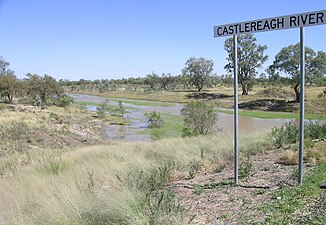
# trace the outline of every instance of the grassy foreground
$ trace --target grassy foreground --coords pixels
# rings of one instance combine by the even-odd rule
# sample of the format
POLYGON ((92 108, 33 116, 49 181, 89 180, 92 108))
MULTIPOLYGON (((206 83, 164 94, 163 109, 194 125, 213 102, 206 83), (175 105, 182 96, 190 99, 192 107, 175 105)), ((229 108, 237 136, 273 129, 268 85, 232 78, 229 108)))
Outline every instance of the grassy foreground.
MULTIPOLYGON (((0 224, 140 224, 188 224, 192 219, 184 216, 187 210, 179 201, 176 195, 169 185, 174 181, 192 179, 198 173, 220 173, 226 168, 232 167, 233 150, 232 145, 232 138, 207 136, 206 137, 174 138, 160 140, 149 143, 115 143, 100 145, 60 149, 47 149, 43 152, 42 160, 33 160, 32 164, 18 166, 13 176, 0 179, 0 224)), ((260 209, 264 209, 268 213, 263 221, 267 224, 272 224, 276 221, 299 221, 290 219, 296 211, 304 210, 320 194, 319 183, 326 178, 325 170, 325 164, 321 164, 305 176, 305 182, 302 190, 297 187, 291 187, 271 193, 271 202, 261 203, 258 208, 250 208, 246 211, 242 211, 239 222, 245 224, 249 221, 254 222, 255 214, 261 215, 260 209)), ((271 144, 266 134, 258 134, 241 138, 240 143, 240 161, 246 161, 253 155, 261 154, 270 148, 271 144)), ((40 153, 38 149, 31 150, 30 158, 40 153)), ((240 174, 248 174, 247 167, 241 167, 240 174)), ((322 221, 324 217, 316 217, 314 221, 322 221)), ((229 186, 232 182, 222 183, 229 186)), ((197 196, 195 187, 193 196, 197 196)))
MULTIPOLYGON (((42 160, 29 165, 18 168, 14 176, 0 180, 0 213, 1 223, 12 224, 185 224, 186 222, 183 217, 184 208, 179 204, 173 192, 164 186, 171 181, 180 177, 187 177, 191 173, 194 163, 198 165, 207 165, 201 169, 209 168, 213 171, 232 159, 232 150, 231 146, 232 140, 224 137, 196 137, 194 138, 181 138, 160 140, 152 143, 125 144, 116 144, 92 146, 63 151, 54 149, 43 152, 44 156, 42 160), (201 157, 205 155, 205 160, 201 157)), ((242 140, 241 150, 243 155, 259 152, 266 142, 264 136, 252 136, 242 140)))

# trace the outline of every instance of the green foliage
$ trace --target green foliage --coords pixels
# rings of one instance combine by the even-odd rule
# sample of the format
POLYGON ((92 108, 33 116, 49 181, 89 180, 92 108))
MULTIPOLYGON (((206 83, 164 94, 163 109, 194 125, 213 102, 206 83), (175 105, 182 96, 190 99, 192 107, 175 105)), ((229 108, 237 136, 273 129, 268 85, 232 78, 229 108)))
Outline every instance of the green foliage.
POLYGON ((198 167, 199 167, 197 162, 192 162, 191 161, 190 166, 188 173, 189 175, 188 179, 193 179, 197 173, 198 171, 198 167))
MULTIPOLYGON (((255 37, 251 34, 245 34, 243 35, 239 35, 237 40, 238 46, 237 53, 238 51, 238 78, 242 88, 242 95, 248 95, 248 91, 252 88, 255 76, 257 75, 257 70, 268 60, 268 56, 263 53, 267 49, 267 45, 257 45, 255 37)), ((234 64, 233 66, 234 57, 233 42, 233 38, 229 38, 225 41, 224 48, 228 54, 228 64, 224 67, 229 73, 233 72, 234 64)))
POLYGON ((1 56, 0 58, 0 96, 5 98, 9 103, 13 103, 13 98, 19 91, 21 86, 20 82, 16 77, 13 70, 8 69, 9 64, 10 66, 9 62, 6 62, 1 56))
POLYGON ((217 118, 217 116, 213 109, 213 106, 209 105, 202 101, 193 101, 184 106, 185 107, 181 110, 181 114, 183 118, 184 122, 184 136, 199 135, 206 135, 212 133, 213 129, 216 124, 217 118))
MULTIPOLYGON (((282 49, 275 57, 273 64, 269 66, 270 74, 274 74, 278 72, 283 72, 291 76, 292 86, 296 96, 295 100, 298 102, 300 101, 300 93, 299 89, 300 81, 300 44, 298 43, 295 45, 290 45, 282 49)), ((320 51, 316 54, 314 50, 308 47, 305 47, 305 66, 306 70, 305 74, 307 81, 311 83, 316 83, 325 76, 326 72, 326 55, 324 51, 320 51)))
MULTIPOLYGON (((290 122, 285 124, 281 127, 279 128, 273 128, 272 133, 271 131, 271 136, 274 140, 275 144, 279 147, 283 147, 288 144, 294 144, 298 142, 299 138, 299 123, 294 122, 290 122)), ((304 136, 305 140, 322 139, 326 138, 326 123, 322 123, 318 121, 314 122, 305 122, 304 127, 304 136)))
POLYGON ((8 106, 6 104, 0 103, 0 111, 6 109, 7 109, 8 106))
POLYGON ((108 118, 107 117, 107 113, 105 112, 109 111, 109 101, 107 98, 104 103, 98 104, 97 103, 96 110, 97 116, 102 119, 108 118))
POLYGON ((322 220, 326 218, 321 215, 318 215, 314 218, 310 218, 298 215, 293 215, 299 210, 303 210, 305 206, 312 202, 314 197, 318 196, 321 191, 319 187, 320 183, 326 179, 325 172, 326 168, 326 164, 322 164, 311 170, 305 177, 302 187, 291 187, 282 189, 272 194, 272 198, 270 201, 266 201, 258 206, 260 210, 267 214, 264 222, 270 224, 323 224, 322 220))
POLYGON ((171 190, 164 187, 169 180, 172 172, 175 168, 175 163, 168 163, 164 165, 156 168, 153 168, 147 172, 140 170, 134 170, 130 172, 127 176, 123 177, 117 175, 117 179, 122 183, 120 184, 127 186, 129 189, 139 193, 137 196, 137 205, 133 207, 138 208, 143 211, 143 214, 147 216, 148 220, 148 224, 152 225, 161 224, 172 224, 171 216, 175 216, 183 218, 184 209, 178 201, 177 201, 175 193, 171 190))
POLYGON ((203 191, 204 190, 202 186, 198 184, 197 184, 195 185, 194 186, 193 193, 197 195, 200 195, 203 191))
POLYGON ((32 97, 33 99, 37 98, 41 98, 40 99, 39 103, 44 104, 54 104, 56 103, 58 98, 63 94, 63 89, 56 80, 52 77, 48 75, 40 76, 36 74, 32 74, 28 73, 27 78, 24 83, 26 91, 27 91, 27 95, 32 97))
POLYGON ((37 107, 42 105, 42 100, 39 95, 36 95, 33 99, 33 106, 37 106, 37 107))
POLYGON ((59 174, 64 170, 67 168, 67 164, 63 162, 61 155, 52 154, 52 155, 47 156, 43 157, 43 159, 41 162, 41 167, 38 169, 42 172, 44 172, 48 174, 58 175, 59 174))
POLYGON ((164 123, 164 122, 160 114, 155 111, 152 111, 152 112, 148 114, 149 113, 145 113, 145 115, 147 118, 147 123, 149 128, 151 129, 156 128, 161 128, 164 123))
POLYGON ((118 103, 118 109, 122 117, 124 116, 126 110, 124 106, 123 105, 121 100, 119 100, 118 103))
POLYGON ((163 113, 159 115, 161 115, 164 122, 163 125, 158 128, 147 129, 139 133, 147 133, 151 135, 152 140, 158 140, 163 138, 180 137, 182 134, 182 130, 183 122, 181 117, 177 115, 167 114, 168 113, 163 113))
POLYGON ((87 179, 88 177, 87 181, 88 180, 87 184, 87 188, 89 192, 89 193, 93 194, 94 192, 95 183, 94 178, 94 171, 92 170, 88 170, 87 168, 87 176, 88 174, 87 179))
POLYGON ((253 172, 252 163, 251 163, 247 161, 243 163, 242 163, 239 168, 239 177, 242 178, 246 178, 252 175, 253 172))
POLYGON ((161 85, 161 89, 165 90, 166 91, 174 89, 176 78, 174 77, 169 73, 167 74, 163 73, 160 77, 159 80, 161 85))
POLYGON ((151 73, 153 74, 148 74, 145 79, 144 84, 148 85, 149 86, 149 90, 150 92, 157 91, 159 87, 158 86, 160 82, 160 78, 159 75, 153 72, 151 73))
POLYGON ((74 99, 66 94, 62 94, 58 99, 58 104, 60 107, 64 107, 65 108, 69 106, 69 105, 74 103, 74 99))
POLYGON ((198 91, 201 91, 205 86, 209 85, 210 78, 211 72, 212 74, 214 64, 212 60, 206 59, 202 57, 198 58, 194 57, 192 57, 186 61, 186 66, 183 68, 182 73, 185 77, 188 77, 189 84, 196 87, 198 91))

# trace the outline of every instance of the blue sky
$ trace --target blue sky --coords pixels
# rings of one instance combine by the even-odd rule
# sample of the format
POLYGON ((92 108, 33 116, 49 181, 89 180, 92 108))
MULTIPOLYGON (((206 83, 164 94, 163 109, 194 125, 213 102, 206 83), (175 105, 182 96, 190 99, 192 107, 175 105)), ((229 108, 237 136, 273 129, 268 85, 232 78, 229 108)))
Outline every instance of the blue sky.
MULTIPOLYGON (((248 0, 219 1, 211 0, 106 0, 0 0, 0 56, 11 63, 10 68, 14 70, 19 78, 22 78, 29 72, 41 75, 46 74, 53 76, 58 79, 65 78, 72 80, 87 79, 110 79, 145 76, 153 71, 159 74, 164 73, 179 74, 187 59, 193 56, 211 59, 215 62, 214 71, 219 74, 225 74, 226 53, 223 47, 226 38, 213 38, 213 26, 217 25, 299 13, 326 9, 326 0, 276 0, 270 1, 248 0)), ((299 29, 255 33, 258 43, 268 45, 267 53, 270 59, 264 66, 268 66, 281 48, 299 42, 299 29)), ((305 28, 306 40, 306 45, 316 50, 326 51, 326 25, 305 28)))

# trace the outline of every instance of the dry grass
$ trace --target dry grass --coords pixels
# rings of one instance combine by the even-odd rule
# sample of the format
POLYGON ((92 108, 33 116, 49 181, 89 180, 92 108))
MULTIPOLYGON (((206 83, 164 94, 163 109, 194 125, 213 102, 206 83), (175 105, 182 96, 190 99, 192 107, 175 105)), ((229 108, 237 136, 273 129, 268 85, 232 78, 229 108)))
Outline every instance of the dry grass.
MULTIPOLYGON (((160 140, 152 143, 126 143, 83 147, 64 152, 60 150, 50 149, 42 152, 35 150, 37 154, 43 154, 40 160, 32 165, 18 167, 14 176, 0 180, 0 223, 11 224, 150 224, 149 211, 143 208, 139 197, 144 194, 139 190, 120 182, 116 177, 127 177, 131 174, 138 174, 134 171, 144 171, 145 174, 152 169, 174 162, 175 170, 182 171, 187 171, 190 162, 201 162, 202 169, 211 169, 212 162, 228 162, 232 157, 232 139, 223 137, 197 137, 193 138, 181 138, 160 140), (201 153, 201 149, 205 149, 204 157, 201 153), (211 163, 204 163, 205 159, 211 163)), ((243 139, 240 148, 242 152, 259 151, 258 146, 262 146, 264 136, 254 136, 243 139)), ((160 214, 160 224, 183 224, 182 218, 171 213, 170 215, 160 214)))
POLYGON ((12 105, 10 110, 0 110, 0 176, 10 176, 16 169, 20 165, 29 164, 39 160, 44 148, 58 148, 63 151, 68 147, 93 144, 96 143, 103 143, 99 136, 102 123, 99 119, 94 118, 88 113, 80 113, 79 109, 75 108, 71 108, 67 110, 57 107, 51 107, 44 109, 26 106, 16 105, 12 105))
POLYGON ((292 150, 285 150, 280 159, 282 164, 287 165, 297 165, 298 163, 298 152, 296 152, 292 150))

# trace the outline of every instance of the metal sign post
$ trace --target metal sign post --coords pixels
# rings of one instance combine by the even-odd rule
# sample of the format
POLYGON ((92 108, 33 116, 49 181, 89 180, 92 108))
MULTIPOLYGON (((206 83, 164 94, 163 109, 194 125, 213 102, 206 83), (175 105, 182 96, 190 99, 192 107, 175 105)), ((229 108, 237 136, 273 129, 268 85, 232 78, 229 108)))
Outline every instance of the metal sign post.
POLYGON ((260 32, 296 28, 300 28, 300 129, 299 152, 299 172, 298 181, 299 185, 302 185, 303 177, 303 161, 304 139, 304 98, 305 76, 305 60, 304 37, 304 27, 309 26, 322 25, 326 24, 326 10, 317 11, 304 13, 284 16, 268 18, 224 25, 214 26, 214 37, 233 36, 234 64, 234 181, 237 186, 238 184, 238 96, 237 53, 237 35, 242 34, 260 32))
POLYGON ((237 61, 238 63, 237 56, 237 35, 234 35, 233 38, 234 57, 233 61, 234 65, 234 181, 235 185, 238 185, 238 81, 237 66, 238 68, 237 61))
POLYGON ((299 170, 298 181, 299 185, 302 185, 303 177, 303 161, 304 141, 304 103, 305 97, 304 99, 305 85, 305 55, 304 34, 304 28, 300 26, 300 130, 299 151, 299 170))

